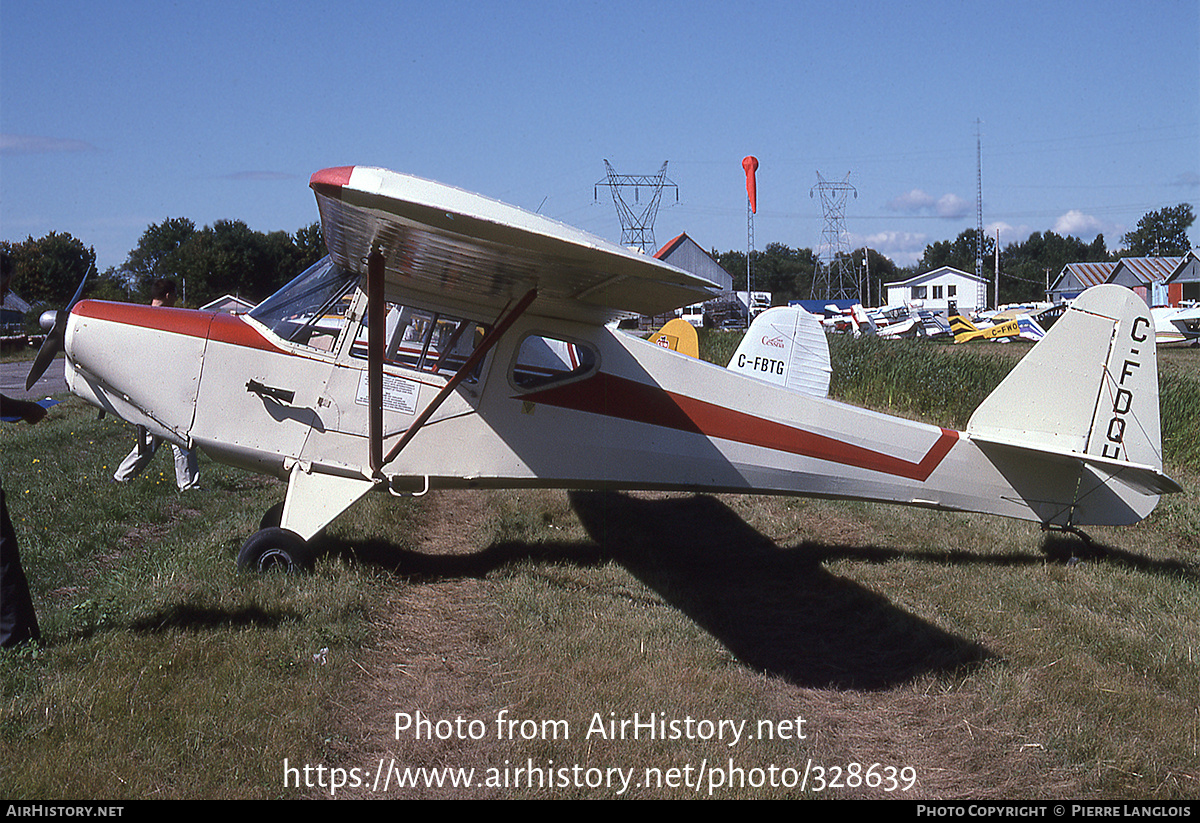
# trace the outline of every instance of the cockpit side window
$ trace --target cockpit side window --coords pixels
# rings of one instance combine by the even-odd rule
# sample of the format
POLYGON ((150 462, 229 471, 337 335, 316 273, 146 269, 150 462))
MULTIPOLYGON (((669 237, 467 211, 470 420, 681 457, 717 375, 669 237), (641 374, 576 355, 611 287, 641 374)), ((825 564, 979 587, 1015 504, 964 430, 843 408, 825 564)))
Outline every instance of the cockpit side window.
POLYGON ((594 373, 598 366, 598 356, 592 348, 582 343, 535 334, 529 334, 522 340, 512 366, 511 379, 514 386, 521 390, 540 389, 565 382, 582 379, 594 373))
POLYGON ((312 266, 250 312, 250 316, 267 327, 282 339, 329 352, 344 328, 352 290, 359 278, 336 265, 328 256, 312 266))
MULTIPOLYGON (((450 376, 456 373, 466 362, 485 335, 487 328, 476 322, 431 311, 388 302, 385 326, 385 363, 422 372, 450 376)), ((351 356, 363 359, 368 358, 368 331, 365 317, 351 348, 351 356)), ((481 363, 467 379, 478 379, 481 363)))

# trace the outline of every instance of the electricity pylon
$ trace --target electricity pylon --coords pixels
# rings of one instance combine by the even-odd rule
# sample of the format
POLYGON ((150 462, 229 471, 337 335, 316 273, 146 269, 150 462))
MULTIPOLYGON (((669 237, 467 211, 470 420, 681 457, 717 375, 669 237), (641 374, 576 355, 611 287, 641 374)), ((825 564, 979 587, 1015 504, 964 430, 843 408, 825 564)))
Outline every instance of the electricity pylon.
POLYGON ((605 158, 607 177, 594 184, 594 197, 598 200, 598 187, 605 184, 609 186, 622 228, 621 245, 639 247, 643 253, 652 254, 657 251, 653 230, 653 226, 660 203, 663 188, 674 188, 678 203, 678 186, 666 177, 668 161, 664 162, 658 173, 653 175, 618 175, 605 158), (622 188, 633 188, 635 205, 640 205, 640 190, 646 188, 651 190, 650 199, 644 209, 637 212, 626 203, 621 192, 622 188))
POLYGON ((848 261, 850 252, 848 234, 845 225, 845 207, 848 196, 852 193, 857 199, 857 190, 848 182, 850 172, 842 182, 827 181, 817 172, 818 182, 810 191, 810 197, 819 190, 825 220, 816 273, 813 280, 812 299, 838 300, 843 299, 860 299, 857 279, 848 261))

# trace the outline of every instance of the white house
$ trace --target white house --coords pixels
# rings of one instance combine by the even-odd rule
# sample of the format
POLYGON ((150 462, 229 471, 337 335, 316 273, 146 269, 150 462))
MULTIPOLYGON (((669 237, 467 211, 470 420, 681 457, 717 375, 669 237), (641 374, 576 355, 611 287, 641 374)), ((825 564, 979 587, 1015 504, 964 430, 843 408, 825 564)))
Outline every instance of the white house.
POLYGON ((986 306, 988 281, 951 267, 946 266, 902 281, 885 284, 888 307, 918 304, 924 308, 950 315, 959 313, 966 314, 986 306))

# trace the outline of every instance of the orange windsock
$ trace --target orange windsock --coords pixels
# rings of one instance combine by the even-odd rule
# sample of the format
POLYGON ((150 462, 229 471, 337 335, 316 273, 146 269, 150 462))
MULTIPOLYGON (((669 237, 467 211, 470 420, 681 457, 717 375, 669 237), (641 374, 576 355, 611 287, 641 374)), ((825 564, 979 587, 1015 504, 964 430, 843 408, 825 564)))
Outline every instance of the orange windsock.
POLYGON ((748 156, 743 159, 742 164, 746 174, 746 185, 749 202, 752 213, 756 213, 756 172, 759 166, 759 162, 755 156, 748 156))

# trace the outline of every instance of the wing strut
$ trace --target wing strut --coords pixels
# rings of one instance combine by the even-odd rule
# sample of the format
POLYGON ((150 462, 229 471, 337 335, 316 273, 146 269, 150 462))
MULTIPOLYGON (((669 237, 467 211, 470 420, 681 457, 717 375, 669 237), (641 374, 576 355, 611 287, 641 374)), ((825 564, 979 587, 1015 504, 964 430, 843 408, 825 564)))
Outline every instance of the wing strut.
POLYGON ((376 246, 368 256, 367 308, 368 344, 369 462, 374 475, 378 475, 383 466, 383 365, 386 330, 386 318, 384 292, 385 257, 376 246))
MULTIPOLYGON (((469 376, 510 327, 528 308, 537 296, 537 288, 531 288, 507 314, 502 314, 477 347, 438 394, 418 416, 387 455, 382 457, 382 384, 383 338, 386 331, 382 328, 376 330, 370 319, 384 314, 368 307, 369 361, 368 391, 371 406, 370 445, 371 467, 377 477, 382 477, 382 468, 392 462, 460 383, 469 376), (376 337, 379 342, 376 354, 376 337)), ((375 252, 368 260, 368 297, 372 305, 382 305, 383 257, 380 253, 378 263, 373 263, 375 252), (377 304, 375 290, 371 284, 377 280, 380 294, 377 304)))

